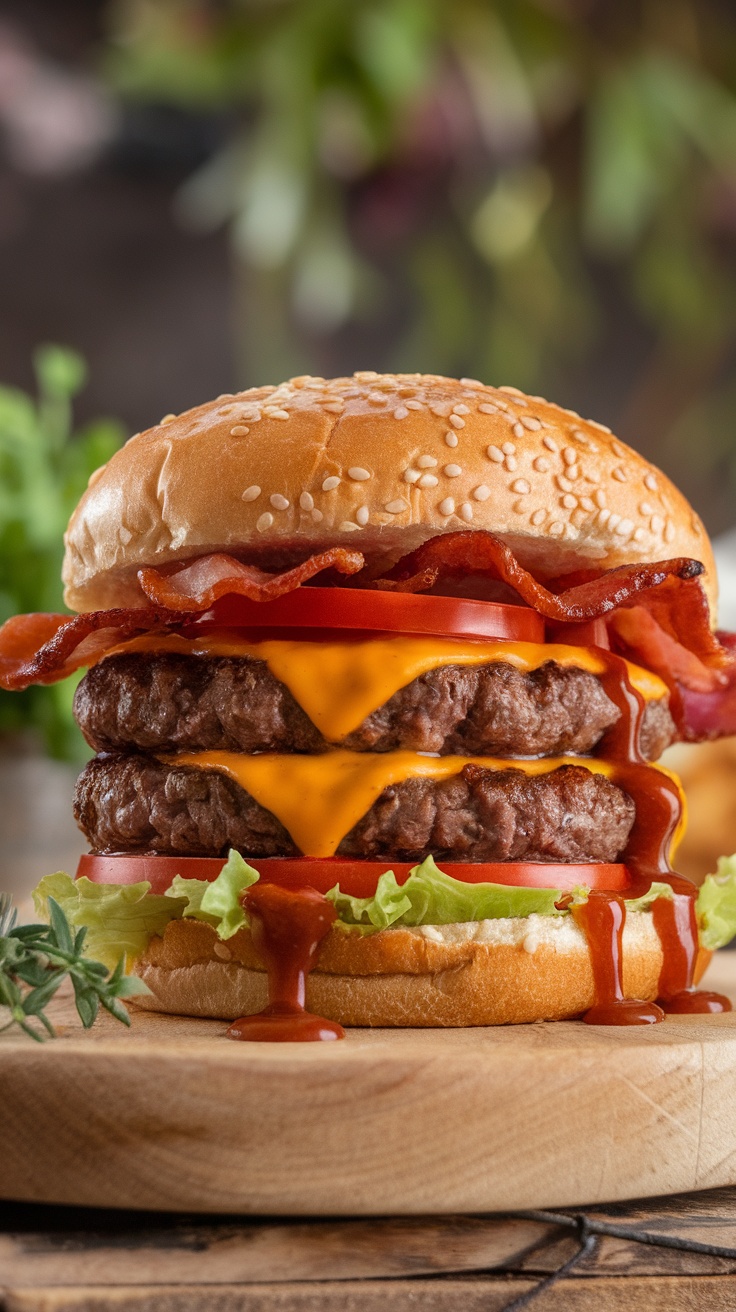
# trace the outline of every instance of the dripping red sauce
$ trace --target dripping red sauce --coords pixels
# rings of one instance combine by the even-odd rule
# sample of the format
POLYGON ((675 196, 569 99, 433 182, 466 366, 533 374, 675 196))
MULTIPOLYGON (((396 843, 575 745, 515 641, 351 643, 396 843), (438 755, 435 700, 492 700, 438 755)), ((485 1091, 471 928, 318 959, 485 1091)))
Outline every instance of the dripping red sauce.
POLYGON ((318 948, 336 917, 335 909, 322 894, 311 888, 287 889, 274 884, 257 883, 244 894, 243 904, 249 916, 253 943, 267 970, 269 1001, 263 1012, 234 1021, 227 1031, 227 1037, 242 1041, 289 1042, 334 1040, 346 1037, 342 1026, 305 1010, 306 976, 315 963, 318 948))
POLYGON ((696 887, 671 869, 669 855, 683 806, 677 784, 668 775, 646 763, 640 751, 640 732, 646 705, 644 698, 630 683, 625 662, 613 653, 601 651, 607 667, 602 680, 606 693, 622 712, 616 725, 605 735, 600 754, 614 764, 613 778, 634 800, 637 813, 624 858, 633 881, 630 898, 643 896, 654 881, 670 884, 672 898, 658 898, 652 905, 652 915, 662 948, 663 962, 659 979, 657 1004, 624 999, 622 969, 622 939, 626 913, 623 899, 614 893, 592 892, 587 903, 573 909, 573 914, 589 941, 597 1004, 583 1016, 589 1024, 647 1024, 664 1019, 664 1012, 715 1012, 732 1010, 730 1001, 722 995, 695 990, 693 981, 698 949, 698 937, 695 910, 696 887))

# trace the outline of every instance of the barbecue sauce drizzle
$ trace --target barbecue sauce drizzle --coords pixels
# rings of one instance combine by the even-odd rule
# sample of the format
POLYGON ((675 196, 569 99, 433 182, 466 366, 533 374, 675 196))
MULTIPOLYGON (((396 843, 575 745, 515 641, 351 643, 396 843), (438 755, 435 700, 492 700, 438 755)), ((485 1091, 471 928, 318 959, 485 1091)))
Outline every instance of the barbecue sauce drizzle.
POLYGON ((695 909, 696 886, 671 870, 669 854, 683 806, 676 781, 646 762, 640 751, 640 734, 646 702, 629 681, 625 661, 613 653, 600 651, 607 668, 602 680, 604 690, 621 712, 618 722, 605 736, 601 754, 614 763, 614 781, 633 797, 636 807, 636 816, 624 858, 634 881, 629 896, 642 897, 654 881, 670 884, 672 898, 660 897, 652 905, 652 915, 663 953, 657 1004, 624 999, 622 975, 622 938, 626 912, 623 898, 615 893, 590 891, 587 902, 572 908, 573 917, 587 935, 595 984, 596 1004, 582 1019, 591 1024, 646 1024, 664 1020, 664 1013, 722 1012, 731 1010, 731 1002, 723 995, 695 990, 693 980, 698 951, 698 936, 695 909))
MULTIPOLYGON (((627 913, 623 897, 613 892, 590 891, 586 902, 571 908, 571 913, 586 935, 591 955, 596 1002, 582 1017, 588 1024, 635 1025, 658 1023, 668 1014, 731 1011, 731 1001, 719 994, 695 990, 693 983, 698 947, 694 884, 671 871, 669 853, 682 811, 680 791, 674 780, 645 761, 640 749, 640 734, 646 701, 630 683, 624 659, 599 647, 607 667, 602 679, 604 690, 620 711, 618 722, 605 736, 601 754, 614 763, 614 780, 635 799, 636 815, 624 858, 633 878, 631 897, 644 896, 653 881, 669 883, 673 897, 660 897, 652 905, 652 914, 663 952, 657 1003, 624 999, 622 938, 627 913)), ((318 948, 336 917, 334 907, 313 888, 290 890, 266 883, 252 886, 242 898, 250 919, 253 942, 268 972, 269 1005, 260 1013, 234 1021, 226 1033, 230 1038, 247 1041, 290 1042, 340 1039, 346 1034, 340 1025, 305 1011, 306 975, 315 963, 318 948)))
POLYGON ((227 1031, 228 1038, 245 1041, 285 1042, 334 1040, 346 1037, 341 1025, 305 1011, 306 975, 315 963, 319 945, 328 932, 336 916, 335 908, 320 892, 308 887, 294 890, 267 883, 251 886, 242 899, 249 916, 253 943, 267 969, 269 1001, 263 1012, 234 1021, 227 1031))

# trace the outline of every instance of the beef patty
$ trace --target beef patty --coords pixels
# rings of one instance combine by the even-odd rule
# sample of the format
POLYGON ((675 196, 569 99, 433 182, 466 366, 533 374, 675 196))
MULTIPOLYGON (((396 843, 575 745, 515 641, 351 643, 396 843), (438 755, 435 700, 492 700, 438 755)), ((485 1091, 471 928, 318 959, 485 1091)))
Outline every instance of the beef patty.
MULTIPOLYGON (((249 658, 187 656, 178 654, 120 653, 93 666, 79 685, 74 700, 74 715, 88 743, 98 752, 131 749, 156 752, 213 750, 316 753, 330 745, 265 662, 249 658)), ((588 753, 620 716, 595 675, 549 662, 527 674, 502 661, 473 667, 450 665, 425 673, 398 691, 345 739, 343 745, 351 750, 380 752, 401 749, 448 754, 532 756, 588 753)), ((642 750, 647 759, 656 759, 676 735, 666 701, 648 703, 642 731, 642 750)))
MULTIPOLYGON (((339 845, 338 855, 418 861, 431 852, 438 860, 600 862, 615 861, 623 851, 636 814, 632 799, 606 778, 579 766, 565 766, 533 777, 515 768, 493 771, 470 763, 457 775, 441 781, 417 777, 388 787, 339 845)), ((231 846, 247 856, 289 856, 299 852, 282 823, 230 778, 218 772, 165 764, 141 754, 124 754, 91 760, 77 782, 74 813, 94 851, 224 856, 231 846)))

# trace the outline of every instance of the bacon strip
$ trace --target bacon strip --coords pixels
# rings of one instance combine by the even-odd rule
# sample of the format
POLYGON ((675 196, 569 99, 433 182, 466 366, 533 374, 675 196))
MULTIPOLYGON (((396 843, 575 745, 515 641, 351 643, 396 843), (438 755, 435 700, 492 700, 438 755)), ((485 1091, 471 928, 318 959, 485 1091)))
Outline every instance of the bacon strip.
POLYGON ((0 628, 0 688, 15 692, 35 683, 47 684, 59 681, 86 664, 92 664, 114 646, 142 633, 175 628, 206 612, 217 599, 225 595, 241 595, 262 602, 288 593, 321 571, 332 568, 343 574, 353 574, 365 565, 361 552, 332 548, 279 575, 268 574, 224 554, 213 554, 164 572, 150 569, 139 572, 142 588, 153 604, 149 607, 118 609, 85 613, 77 616, 37 613, 13 617, 0 628))
POLYGON ((651 564, 629 565, 606 571, 595 578, 556 594, 538 582, 522 567, 509 547, 494 535, 483 529, 441 535, 432 539, 397 563, 386 577, 375 580, 371 586, 375 588, 411 592, 426 591, 441 578, 483 574, 499 579, 515 590, 523 600, 546 618, 559 622, 585 622, 602 617, 628 602, 636 594, 660 587, 670 579, 694 580, 705 571, 700 562, 682 558, 651 564))
POLYGON ((145 594, 153 605, 182 611, 203 613, 222 597, 235 595, 261 602, 275 599, 292 591, 322 571, 332 568, 345 575, 355 574, 363 568, 366 559, 360 552, 334 546, 281 574, 270 574, 252 565, 247 565, 226 554, 214 553, 194 561, 160 570, 149 568, 138 571, 138 579, 145 594))
POLYGON ((0 629, 0 687, 10 691, 22 690, 33 683, 47 684, 57 682, 85 664, 92 663, 111 647, 134 636, 181 622, 186 617, 170 612, 162 613, 154 609, 142 608, 123 609, 119 608, 73 616, 58 614, 31 614, 12 617, 0 629))

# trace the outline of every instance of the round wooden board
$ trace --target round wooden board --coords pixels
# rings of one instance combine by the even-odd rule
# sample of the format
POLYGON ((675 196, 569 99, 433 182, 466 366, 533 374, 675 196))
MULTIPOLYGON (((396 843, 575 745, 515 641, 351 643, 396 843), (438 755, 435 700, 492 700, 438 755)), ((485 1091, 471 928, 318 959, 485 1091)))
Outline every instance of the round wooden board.
MULTIPOLYGON (((81 1032, 68 1001, 56 1011, 64 1032, 43 1046, 15 1034, 0 1035, 1 1196, 10 1199, 128 1208, 273 1215, 359 1215, 489 1211, 569 1206, 736 1184, 736 1015, 679 1017, 654 1027, 613 1029, 566 1023, 460 1030, 352 1030, 344 1042, 320 1045, 239 1045, 224 1038, 224 1023, 135 1013, 130 1032, 107 1017, 88 1034, 81 1032)), ((707 981, 736 997, 736 953, 717 956, 707 981)))

